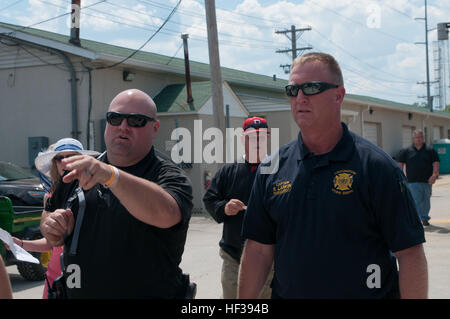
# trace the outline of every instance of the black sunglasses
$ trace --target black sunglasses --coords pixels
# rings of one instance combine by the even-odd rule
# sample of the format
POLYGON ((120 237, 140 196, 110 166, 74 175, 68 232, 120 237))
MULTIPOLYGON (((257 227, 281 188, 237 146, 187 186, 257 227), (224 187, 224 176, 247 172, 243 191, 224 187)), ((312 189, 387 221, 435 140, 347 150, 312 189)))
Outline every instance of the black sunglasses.
POLYGON ((111 112, 107 112, 106 117, 107 122, 111 125, 113 126, 117 126, 121 125, 123 119, 125 118, 127 121, 128 126, 133 127, 144 127, 148 121, 153 122, 151 121, 156 121, 155 119, 149 116, 143 114, 135 113, 128 113, 111 112))
POLYGON ((59 162, 64 159, 67 158, 69 158, 73 156, 79 155, 81 154, 69 154, 67 155, 56 155, 52 158, 56 161, 59 162))
POLYGON ((337 88, 340 86, 338 85, 332 84, 325 82, 320 82, 316 81, 318 82, 308 82, 301 84, 294 84, 288 85, 285 87, 287 96, 290 97, 297 97, 300 89, 302 90, 303 94, 307 96, 314 95, 321 93, 329 89, 333 88, 337 88))

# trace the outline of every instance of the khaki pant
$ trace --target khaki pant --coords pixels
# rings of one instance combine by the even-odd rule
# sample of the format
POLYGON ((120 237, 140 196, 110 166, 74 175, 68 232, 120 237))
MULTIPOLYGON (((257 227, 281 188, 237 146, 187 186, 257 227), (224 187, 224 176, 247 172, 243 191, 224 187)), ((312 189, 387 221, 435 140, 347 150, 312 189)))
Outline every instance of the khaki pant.
MULTIPOLYGON (((221 277, 222 287, 223 292, 221 297, 224 299, 237 299, 238 280, 239 270, 240 263, 238 262, 222 249, 220 249, 219 254, 223 260, 221 277)), ((273 265, 262 291, 259 297, 261 299, 271 299, 271 290, 270 286, 273 276, 274 271, 273 265)))

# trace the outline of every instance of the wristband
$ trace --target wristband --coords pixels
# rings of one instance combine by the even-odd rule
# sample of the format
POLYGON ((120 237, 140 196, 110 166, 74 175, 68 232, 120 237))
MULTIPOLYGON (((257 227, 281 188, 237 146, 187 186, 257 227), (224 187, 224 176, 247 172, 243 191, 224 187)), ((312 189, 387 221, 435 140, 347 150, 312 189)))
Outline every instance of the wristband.
POLYGON ((109 165, 112 174, 109 180, 104 183, 105 188, 106 187, 110 187, 116 183, 119 177, 119 171, 115 166, 109 165))

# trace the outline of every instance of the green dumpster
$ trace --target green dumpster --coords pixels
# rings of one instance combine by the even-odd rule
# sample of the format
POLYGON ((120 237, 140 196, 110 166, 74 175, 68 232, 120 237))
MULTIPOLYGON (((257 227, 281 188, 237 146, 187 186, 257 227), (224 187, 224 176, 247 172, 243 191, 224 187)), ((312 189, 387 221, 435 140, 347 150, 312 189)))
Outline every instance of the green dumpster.
POLYGON ((439 139, 441 140, 436 140, 433 145, 434 148, 438 154, 440 159, 439 173, 442 174, 450 174, 450 139, 439 139))

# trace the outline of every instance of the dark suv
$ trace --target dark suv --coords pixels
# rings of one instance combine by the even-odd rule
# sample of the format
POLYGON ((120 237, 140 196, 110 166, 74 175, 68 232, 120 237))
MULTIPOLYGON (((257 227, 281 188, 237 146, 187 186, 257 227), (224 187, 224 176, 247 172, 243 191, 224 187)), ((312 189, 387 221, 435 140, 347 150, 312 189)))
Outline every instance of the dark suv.
MULTIPOLYGON (((39 226, 43 205, 44 191, 39 179, 37 177, 23 169, 13 164, 4 162, 0 162, 0 227, 9 232, 15 237, 28 240, 37 239, 42 237, 39 226)), ((6 249, 0 240, 0 252, 4 260, 6 265, 11 265, 16 264, 21 275, 28 280, 42 280, 45 278, 46 266, 49 257, 49 253, 31 253, 42 262, 38 264, 17 261, 11 252, 6 249)))

